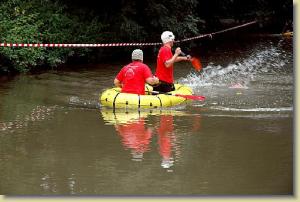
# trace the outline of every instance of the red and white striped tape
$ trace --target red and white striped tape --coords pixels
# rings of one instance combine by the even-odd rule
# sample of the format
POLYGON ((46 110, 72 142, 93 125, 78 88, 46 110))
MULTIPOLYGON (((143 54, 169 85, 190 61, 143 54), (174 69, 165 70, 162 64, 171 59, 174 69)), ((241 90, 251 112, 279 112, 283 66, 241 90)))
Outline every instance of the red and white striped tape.
POLYGON ((57 44, 53 43, 49 44, 43 44, 37 43, 33 44, 29 43, 1 43, 0 46, 3 47, 64 47, 68 48, 73 47, 90 47, 88 48, 95 47, 108 47, 127 46, 146 46, 161 45, 161 43, 117 43, 99 44, 57 44))
MULTIPOLYGON (((50 43, 45 44, 39 43, 0 43, 0 47, 52 47, 62 47, 69 48, 73 47, 77 48, 91 48, 96 47, 94 48, 101 47, 111 47, 132 46, 155 46, 163 44, 161 42, 157 42, 155 43, 117 43, 97 44, 62 44, 50 43)), ((256 23, 258 21, 254 21, 233 27, 223 30, 211 33, 188 38, 181 40, 175 41, 175 43, 188 41, 206 37, 212 37, 213 35, 225 32, 243 27, 256 23)))

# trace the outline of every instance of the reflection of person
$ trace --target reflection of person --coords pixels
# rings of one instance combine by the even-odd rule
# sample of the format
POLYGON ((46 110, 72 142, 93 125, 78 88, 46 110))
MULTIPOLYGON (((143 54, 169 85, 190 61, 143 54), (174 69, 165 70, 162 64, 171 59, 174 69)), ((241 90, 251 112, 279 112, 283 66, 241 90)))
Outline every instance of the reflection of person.
POLYGON ((152 75, 150 68, 145 64, 143 62, 143 54, 142 50, 138 49, 137 49, 132 52, 132 63, 129 64, 123 67, 116 77, 114 81, 115 86, 123 88, 121 92, 128 93, 143 95, 145 94, 145 82, 149 83, 149 84, 153 85, 158 83, 158 79, 152 75))
POLYGON ((152 135, 152 134, 151 130, 146 128, 145 126, 145 122, 143 118, 139 118, 141 119, 135 121, 129 122, 125 124, 119 125, 115 125, 116 129, 121 137, 122 137, 122 142, 124 147, 130 149, 133 156, 133 160, 142 160, 143 154, 145 152, 149 150, 149 146, 152 135))
MULTIPOLYGON (((102 110, 102 114, 105 120, 110 124, 114 124, 117 133, 120 137, 121 142, 125 150, 130 150, 132 157, 132 161, 142 161, 144 153, 150 151, 150 145, 153 134, 157 133, 157 149, 160 155, 161 159, 161 167, 167 169, 168 173, 169 172, 174 163, 174 159, 179 157, 181 152, 181 148, 177 145, 178 141, 174 132, 174 114, 163 114, 162 115, 160 111, 157 121, 158 125, 154 126, 155 128, 155 132, 151 130, 153 126, 147 126, 147 118, 150 113, 144 112, 121 112, 121 113, 109 111, 110 113, 106 112, 102 110)), ((191 124, 190 131, 194 133, 200 131, 201 127, 201 115, 191 116, 192 119, 191 124)))
MULTIPOLYGON (((161 166, 164 168, 169 168, 173 166, 174 158, 172 155, 172 149, 176 143, 176 137, 174 133, 173 115, 161 115, 160 118, 160 124, 158 128, 157 127, 158 138, 159 152, 162 158, 161 166)), ((192 131, 194 132, 199 131, 201 127, 200 123, 201 121, 201 117, 199 116, 194 116, 193 119, 192 131)))
POLYGON ((192 132, 195 132, 200 131, 201 127, 201 116, 200 115, 196 115, 193 117, 193 121, 192 132))
POLYGON ((180 48, 178 47, 176 48, 174 56, 172 53, 172 50, 171 50, 174 44, 175 37, 173 33, 169 31, 166 31, 162 33, 161 37, 163 44, 163 45, 160 49, 157 58, 157 64, 156 71, 155 75, 157 76, 159 80, 159 84, 155 86, 154 86, 153 90, 156 91, 163 92, 167 92, 175 90, 174 85, 173 66, 175 62, 184 61, 188 61, 192 58, 189 56, 178 56, 182 53, 180 48))
POLYGON ((174 131, 173 120, 173 116, 171 115, 161 115, 160 120, 160 124, 158 130, 157 128, 158 136, 159 151, 162 158, 162 161, 161 166, 164 168, 170 168, 172 165, 173 167, 172 148, 172 139, 173 141, 175 137, 173 131, 174 131))

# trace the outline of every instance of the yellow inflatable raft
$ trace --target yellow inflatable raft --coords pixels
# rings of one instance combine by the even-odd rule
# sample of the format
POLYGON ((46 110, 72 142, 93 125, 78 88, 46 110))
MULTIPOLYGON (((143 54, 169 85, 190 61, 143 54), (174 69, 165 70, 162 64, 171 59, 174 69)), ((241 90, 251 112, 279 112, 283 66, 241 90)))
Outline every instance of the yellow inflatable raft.
POLYGON ((141 95, 126 93, 121 93, 121 88, 113 88, 105 90, 100 96, 100 101, 101 105, 114 108, 155 108, 168 107, 178 105, 187 101, 187 99, 181 97, 175 96, 175 94, 188 95, 194 94, 191 88, 184 85, 179 84, 175 84, 175 91, 172 91, 167 94, 151 95, 152 87, 146 84, 145 90, 148 95, 141 95))

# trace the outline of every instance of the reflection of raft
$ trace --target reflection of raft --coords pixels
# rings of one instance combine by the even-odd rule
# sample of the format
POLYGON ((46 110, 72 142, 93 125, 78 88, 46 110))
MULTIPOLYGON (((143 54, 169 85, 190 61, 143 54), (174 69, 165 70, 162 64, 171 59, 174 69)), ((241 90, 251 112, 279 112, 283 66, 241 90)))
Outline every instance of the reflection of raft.
MULTIPOLYGON (((101 105, 116 108, 153 108, 168 107, 178 105, 185 102, 187 100, 181 97, 175 96, 175 94, 192 95, 192 89, 186 86, 179 84, 175 84, 175 91, 170 92, 169 94, 165 94, 151 95, 141 95, 125 93, 121 93, 119 88, 112 88, 105 91, 101 94, 100 99, 101 105)), ((151 92, 153 87, 146 85, 146 92, 151 92)))
POLYGON ((116 110, 106 108, 102 108, 101 111, 102 116, 104 121, 107 125, 124 124, 133 123, 145 118, 146 118, 150 115, 157 116, 163 115, 182 116, 186 115, 183 111, 167 110, 152 109, 136 111, 138 110, 127 110, 125 111, 120 109, 116 110))

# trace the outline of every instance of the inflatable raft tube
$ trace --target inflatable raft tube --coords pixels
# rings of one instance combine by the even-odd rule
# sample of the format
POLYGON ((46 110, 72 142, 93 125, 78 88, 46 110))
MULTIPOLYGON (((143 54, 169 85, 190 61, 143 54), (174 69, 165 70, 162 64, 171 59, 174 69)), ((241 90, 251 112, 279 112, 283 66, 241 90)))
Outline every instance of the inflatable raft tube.
POLYGON ((126 93, 121 93, 121 88, 113 88, 105 90, 100 96, 100 102, 102 106, 114 108, 134 108, 132 109, 141 108, 154 108, 169 107, 178 105, 183 103, 187 101, 187 99, 181 97, 175 96, 175 94, 190 95, 194 94, 191 88, 184 85, 179 84, 175 84, 175 90, 170 92, 167 94, 150 95, 153 88, 149 85, 146 85, 145 88, 147 95, 141 95, 126 93))

